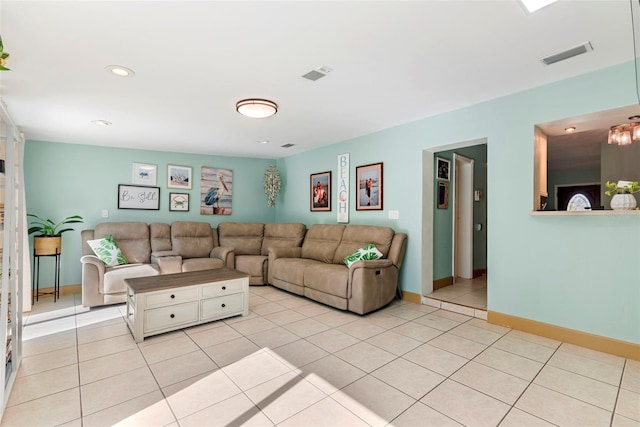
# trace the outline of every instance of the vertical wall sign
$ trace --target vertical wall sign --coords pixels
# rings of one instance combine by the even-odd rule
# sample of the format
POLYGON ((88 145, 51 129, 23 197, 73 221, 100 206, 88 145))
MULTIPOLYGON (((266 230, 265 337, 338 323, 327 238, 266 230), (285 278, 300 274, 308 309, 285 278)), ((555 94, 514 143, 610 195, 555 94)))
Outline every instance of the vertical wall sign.
POLYGON ((348 223, 349 221, 349 153, 338 155, 337 182, 337 223, 348 223))

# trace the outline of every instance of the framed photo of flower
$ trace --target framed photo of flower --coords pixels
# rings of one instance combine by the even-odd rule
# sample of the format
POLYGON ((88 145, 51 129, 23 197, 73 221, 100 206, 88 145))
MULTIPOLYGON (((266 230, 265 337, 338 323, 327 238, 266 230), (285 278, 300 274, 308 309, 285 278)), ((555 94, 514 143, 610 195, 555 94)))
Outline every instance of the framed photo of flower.
POLYGON ((331 211, 331 171, 319 173, 310 175, 310 211, 331 211))
POLYGON ((356 167, 356 186, 357 190, 356 205, 356 210, 383 210, 383 163, 375 163, 356 167))
POLYGON ((169 211, 189 211, 189 193, 169 193, 169 211))
POLYGON ((167 165, 167 188, 188 189, 192 189, 192 167, 172 165, 167 165))

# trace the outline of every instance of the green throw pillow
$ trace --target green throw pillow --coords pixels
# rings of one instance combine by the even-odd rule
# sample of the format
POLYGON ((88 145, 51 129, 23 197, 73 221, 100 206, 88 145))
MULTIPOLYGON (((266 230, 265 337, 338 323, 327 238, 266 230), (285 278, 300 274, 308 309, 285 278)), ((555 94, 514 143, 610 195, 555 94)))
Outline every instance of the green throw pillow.
POLYGON ((129 263, 113 239, 113 235, 107 235, 106 238, 87 241, 88 244, 92 249, 98 258, 107 266, 112 266, 125 264, 129 263))
POLYGON ((344 258, 343 261, 348 268, 357 261, 362 260, 374 260, 378 259, 382 257, 382 253, 376 248, 374 244, 369 244, 359 249, 352 254, 344 258))

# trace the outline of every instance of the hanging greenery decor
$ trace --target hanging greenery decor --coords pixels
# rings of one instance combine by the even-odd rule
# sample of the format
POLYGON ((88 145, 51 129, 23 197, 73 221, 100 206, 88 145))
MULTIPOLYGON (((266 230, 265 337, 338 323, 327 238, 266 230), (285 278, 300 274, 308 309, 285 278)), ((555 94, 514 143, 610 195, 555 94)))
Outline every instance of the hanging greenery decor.
POLYGON ((3 44, 1 36, 0 37, 0 70, 2 71, 9 70, 9 69, 5 67, 6 63, 6 60, 10 57, 10 53, 4 52, 3 44))
POLYGON ((267 196, 267 207, 275 207, 277 198, 281 187, 281 182, 280 173, 277 169, 275 165, 270 165, 264 175, 264 185, 265 193, 267 196))

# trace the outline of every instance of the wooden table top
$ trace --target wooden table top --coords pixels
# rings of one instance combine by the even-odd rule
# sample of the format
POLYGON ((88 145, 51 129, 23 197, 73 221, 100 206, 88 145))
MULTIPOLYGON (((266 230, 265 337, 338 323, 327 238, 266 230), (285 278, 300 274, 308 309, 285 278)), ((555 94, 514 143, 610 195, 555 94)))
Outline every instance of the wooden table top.
POLYGON ((206 283, 250 277, 250 275, 226 268, 215 269, 176 273, 136 278, 128 278, 124 280, 134 293, 141 293, 182 287, 196 285, 206 283))

